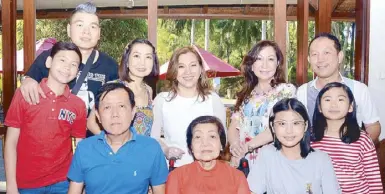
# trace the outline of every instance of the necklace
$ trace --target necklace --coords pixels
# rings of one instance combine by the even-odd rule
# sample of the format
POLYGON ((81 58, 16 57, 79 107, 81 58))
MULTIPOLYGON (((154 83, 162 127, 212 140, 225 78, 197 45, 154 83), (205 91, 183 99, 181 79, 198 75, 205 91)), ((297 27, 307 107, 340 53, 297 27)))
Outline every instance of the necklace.
POLYGON ((260 91, 258 87, 255 87, 252 93, 255 95, 261 95, 265 96, 270 93, 273 89, 273 87, 270 87, 268 90, 264 91, 260 91))

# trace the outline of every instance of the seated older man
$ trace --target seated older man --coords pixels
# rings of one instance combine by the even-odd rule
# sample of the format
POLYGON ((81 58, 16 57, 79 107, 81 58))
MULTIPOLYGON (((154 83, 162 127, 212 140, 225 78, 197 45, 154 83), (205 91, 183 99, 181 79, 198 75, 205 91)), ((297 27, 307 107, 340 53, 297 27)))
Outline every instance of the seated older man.
POLYGON ((167 165, 161 148, 157 141, 149 137, 137 135, 131 125, 135 114, 135 106, 134 95, 131 90, 120 83, 108 83, 101 87, 95 103, 96 115, 105 130, 99 135, 91 137, 80 142, 77 147, 68 175, 70 181, 69 194, 81 194, 84 186, 87 194, 99 193, 140 194, 147 193, 150 185, 154 194, 163 194, 165 191, 165 183, 167 179, 168 173, 167 165))

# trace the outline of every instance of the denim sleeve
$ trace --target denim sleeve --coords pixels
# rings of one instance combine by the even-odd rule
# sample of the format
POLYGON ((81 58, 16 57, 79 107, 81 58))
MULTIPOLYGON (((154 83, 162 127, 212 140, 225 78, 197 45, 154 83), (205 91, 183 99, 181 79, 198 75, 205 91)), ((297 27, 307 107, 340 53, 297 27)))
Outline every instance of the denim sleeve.
POLYGON ((167 165, 166 160, 160 146, 158 142, 156 142, 156 154, 154 160, 152 171, 151 175, 150 182, 152 186, 156 186, 158 185, 165 184, 168 176, 168 169, 167 165))
POLYGON ((82 142, 81 142, 77 145, 69 170, 67 176, 71 181, 75 182, 80 183, 84 182, 84 174, 82 168, 81 160, 82 154, 82 142))

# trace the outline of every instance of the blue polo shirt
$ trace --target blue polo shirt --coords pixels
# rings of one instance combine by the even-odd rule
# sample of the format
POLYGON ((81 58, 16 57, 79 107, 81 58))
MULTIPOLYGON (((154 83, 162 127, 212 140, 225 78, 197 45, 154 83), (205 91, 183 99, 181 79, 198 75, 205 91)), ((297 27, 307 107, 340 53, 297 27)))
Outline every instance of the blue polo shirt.
POLYGON ((106 141, 106 136, 104 131, 100 134, 83 140, 78 144, 68 174, 68 178, 72 181, 85 184, 86 194, 98 193, 109 194, 148 194, 149 185, 157 186, 165 183, 168 175, 168 169, 164 155, 159 144, 155 139, 137 134, 131 128, 132 138, 127 142, 115 153, 112 150, 106 141))

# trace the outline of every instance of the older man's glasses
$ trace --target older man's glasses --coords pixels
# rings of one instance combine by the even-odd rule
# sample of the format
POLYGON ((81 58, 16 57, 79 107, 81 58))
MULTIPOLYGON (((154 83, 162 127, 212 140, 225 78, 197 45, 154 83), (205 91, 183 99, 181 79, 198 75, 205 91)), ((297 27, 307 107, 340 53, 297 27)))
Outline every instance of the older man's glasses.
POLYGON ((274 128, 279 129, 288 129, 286 128, 290 127, 294 129, 303 129, 303 128, 305 125, 305 121, 277 121, 273 122, 273 124, 274 128))

